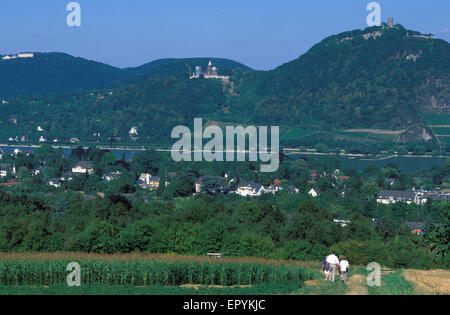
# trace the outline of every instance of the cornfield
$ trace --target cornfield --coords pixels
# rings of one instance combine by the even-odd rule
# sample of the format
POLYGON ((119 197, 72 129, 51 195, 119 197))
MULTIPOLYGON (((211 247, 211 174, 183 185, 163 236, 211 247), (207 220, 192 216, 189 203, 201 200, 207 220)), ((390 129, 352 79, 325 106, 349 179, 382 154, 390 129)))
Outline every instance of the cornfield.
MULTIPOLYGON (((300 285, 311 278, 310 272, 302 267, 289 265, 276 265, 253 263, 228 263, 164 261, 115 261, 88 260, 79 262, 81 267, 81 284, 149 286, 178 286, 188 284, 231 286, 238 285, 253 285, 273 283, 296 283, 300 285)), ((70 261, 64 260, 32 261, 24 260, 16 261, 6 260, 0 262, 0 284, 7 286, 11 285, 22 286, 46 286, 64 284, 69 273, 66 269, 70 261)))

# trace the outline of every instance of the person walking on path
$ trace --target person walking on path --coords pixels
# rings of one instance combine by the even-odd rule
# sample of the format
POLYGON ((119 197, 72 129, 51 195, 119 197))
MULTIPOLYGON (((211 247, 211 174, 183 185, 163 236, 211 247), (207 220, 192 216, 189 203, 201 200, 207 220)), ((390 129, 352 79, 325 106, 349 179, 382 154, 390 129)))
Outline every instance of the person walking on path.
POLYGON ((327 262, 326 258, 325 258, 322 263, 322 269, 320 270, 324 271, 325 275, 325 279, 326 281, 328 280, 330 271, 329 270, 329 264, 327 262))
POLYGON ((339 265, 339 260, 337 256, 336 256, 334 252, 332 252, 332 254, 328 256, 327 255, 326 261, 329 265, 330 270, 330 274, 328 279, 333 282, 334 282, 335 278, 336 270, 339 265))
POLYGON ((349 264, 345 257, 343 256, 341 256, 340 265, 341 278, 344 283, 347 281, 347 274, 349 270, 349 264))

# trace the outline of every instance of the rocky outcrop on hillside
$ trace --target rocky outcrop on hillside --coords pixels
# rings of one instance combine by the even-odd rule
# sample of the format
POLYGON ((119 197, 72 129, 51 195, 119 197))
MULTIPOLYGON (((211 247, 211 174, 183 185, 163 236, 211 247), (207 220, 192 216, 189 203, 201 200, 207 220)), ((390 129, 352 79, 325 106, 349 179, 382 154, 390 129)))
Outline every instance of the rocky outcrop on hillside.
POLYGON ((415 125, 408 129, 403 133, 401 134, 399 138, 399 142, 403 143, 412 142, 429 142, 433 141, 433 137, 432 132, 428 130, 425 126, 421 125, 415 125))

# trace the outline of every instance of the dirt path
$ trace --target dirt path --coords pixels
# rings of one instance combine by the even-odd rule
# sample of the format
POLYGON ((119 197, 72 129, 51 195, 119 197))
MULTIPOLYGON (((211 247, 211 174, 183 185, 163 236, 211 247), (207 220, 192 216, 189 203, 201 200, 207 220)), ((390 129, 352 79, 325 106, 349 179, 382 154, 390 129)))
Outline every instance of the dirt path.
POLYGON ((346 129, 348 130, 344 130, 344 132, 349 133, 366 133, 379 134, 394 135, 398 135, 403 133, 407 130, 389 130, 371 129, 346 129))
POLYGON ((367 285, 366 282, 366 278, 364 275, 360 274, 354 274, 348 279, 347 284, 347 290, 346 295, 368 295, 367 285))

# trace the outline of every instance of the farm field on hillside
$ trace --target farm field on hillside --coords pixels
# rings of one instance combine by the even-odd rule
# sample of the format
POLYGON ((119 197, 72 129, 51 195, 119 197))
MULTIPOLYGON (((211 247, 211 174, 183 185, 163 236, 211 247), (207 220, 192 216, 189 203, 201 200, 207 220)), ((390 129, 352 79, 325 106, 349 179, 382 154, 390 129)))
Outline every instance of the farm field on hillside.
POLYGON ((445 115, 425 114, 421 114, 421 116, 427 124, 432 125, 450 125, 450 115, 445 115))
POLYGON ((446 136, 450 136, 450 128, 444 127, 433 127, 433 129, 436 135, 438 135, 442 136, 442 135, 446 136))
POLYGON ((294 140, 312 135, 316 133, 318 131, 310 130, 295 128, 290 128, 292 129, 287 129, 287 130, 284 134, 283 130, 281 132, 282 134, 280 138, 280 141, 285 141, 294 140))

